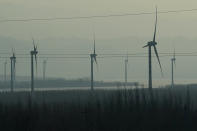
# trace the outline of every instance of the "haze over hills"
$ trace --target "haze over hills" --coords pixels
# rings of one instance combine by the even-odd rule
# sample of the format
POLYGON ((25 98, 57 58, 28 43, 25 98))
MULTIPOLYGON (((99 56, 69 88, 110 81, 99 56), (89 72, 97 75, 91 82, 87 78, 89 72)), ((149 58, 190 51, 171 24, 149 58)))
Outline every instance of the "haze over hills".
MULTIPOLYGON (((68 20, 40 21, 19 22, 1 22, 0 25, 0 51, 4 53, 11 53, 11 48, 15 48, 17 57, 22 57, 17 54, 25 54, 27 58, 32 48, 32 36, 37 41, 39 54, 86 54, 87 58, 73 59, 69 58, 65 59, 59 58, 53 59, 48 56, 47 71, 47 77, 53 77, 71 79, 90 77, 90 62, 89 55, 92 51, 93 45, 93 31, 96 35, 96 51, 97 49, 99 67, 95 74, 95 79, 100 80, 111 81, 115 80, 124 81, 124 58, 99 58, 99 54, 117 54, 136 53, 147 53, 147 49, 141 48, 152 38, 155 17, 153 13, 148 15, 103 18, 68 20)), ((1 0, 0 9, 0 20, 17 19, 49 18, 94 16, 120 14, 124 14, 147 13, 155 11, 155 5, 158 5, 158 11, 166 11, 194 9, 196 5, 196 0, 181 1, 175 0, 172 2, 168 0, 163 1, 153 0, 142 1, 138 0, 127 0, 119 1, 105 0, 94 1, 90 0, 76 1, 64 1, 60 0, 52 1, 45 0, 41 1, 36 0, 32 1, 20 0, 16 1, 6 0, 1 0)), ((157 38, 158 46, 157 46, 159 53, 172 53, 175 47, 177 53, 192 52, 196 52, 197 48, 196 25, 197 20, 195 11, 190 12, 158 14, 158 33, 157 38)), ((195 70, 197 63, 194 56, 177 56, 177 66, 175 70, 175 81, 180 81, 186 79, 192 80, 196 78, 197 71, 195 70)), ((147 81, 148 72, 147 68, 148 64, 146 57, 129 57, 128 79, 131 81, 147 81)), ((17 58, 16 71, 18 76, 30 76, 30 59, 24 58, 17 58)), ((170 57, 161 57, 161 61, 164 72, 164 78, 161 79, 170 80, 171 65, 170 64, 170 57)), ((161 78, 157 61, 153 57, 153 78, 161 78)), ((3 64, 5 60, 4 56, 11 57, 6 54, 0 54, 0 74, 3 74, 3 64)), ((43 59, 39 58, 38 69, 38 76, 42 77, 42 65, 43 59)), ((11 61, 7 57, 7 62, 11 61)))
MULTIPOLYGON (((90 72, 89 70, 90 62, 89 55, 92 51, 93 45, 93 39, 75 37, 69 38, 59 38, 55 37, 51 38, 36 39, 38 46, 39 54, 85 54, 84 56, 88 58, 82 58, 73 59, 69 58, 65 59, 57 59, 49 58, 52 56, 45 55, 45 57, 49 57, 47 65, 47 76, 59 78, 74 79, 81 77, 89 77, 90 72)), ((129 37, 113 38, 96 38, 96 42, 97 54, 117 54, 126 54, 127 50, 129 54, 141 53, 145 53, 147 49, 143 49, 142 47, 149 37, 143 37, 127 36, 129 37)), ((124 58, 98 58, 99 66, 98 70, 94 70, 97 72, 95 76, 97 80, 112 81, 123 81, 124 73, 124 58)), ((29 51, 33 48, 31 38, 28 40, 17 39, 12 37, 6 37, 0 36, 1 46, 1 53, 7 53, 5 54, 1 54, 0 74, 3 74, 3 64, 5 60, 4 56, 5 57, 10 57, 11 53, 11 47, 15 48, 16 53, 16 57, 23 57, 19 54, 25 54, 24 57, 29 57, 29 51)), ((176 52, 196 52, 196 49, 194 47, 195 43, 197 43, 197 39, 188 38, 180 37, 167 37, 163 38, 161 37, 158 41, 158 49, 160 53, 168 53, 173 52, 173 44, 176 48, 176 52), (184 48, 187 42, 187 46, 188 45, 186 49, 184 48)), ((182 79, 195 79, 195 77, 197 72, 194 70, 197 64, 193 59, 195 59, 195 56, 183 57, 185 56, 177 56, 177 65, 175 71, 176 79, 180 81, 182 79), (187 66, 187 70, 183 69, 187 66)), ((141 58, 137 57, 129 57, 129 68, 128 79, 131 81, 146 81, 147 75, 147 61, 146 57, 141 58)), ((30 76, 30 59, 24 58, 18 58, 16 64, 17 72, 17 76, 30 76)), ((161 61, 164 71, 164 77, 165 81, 170 78, 170 57, 161 57, 161 61)), ((153 77, 157 78, 161 78, 159 67, 155 58, 153 58, 153 64, 155 72, 154 71, 153 77)), ((40 57, 38 65, 38 76, 42 77, 42 66, 43 58, 40 57)), ((9 58, 7 58, 8 63, 7 66, 7 73, 9 74, 10 70, 9 66, 10 62, 9 58)), ((62 57, 63 55, 58 56, 62 57)))

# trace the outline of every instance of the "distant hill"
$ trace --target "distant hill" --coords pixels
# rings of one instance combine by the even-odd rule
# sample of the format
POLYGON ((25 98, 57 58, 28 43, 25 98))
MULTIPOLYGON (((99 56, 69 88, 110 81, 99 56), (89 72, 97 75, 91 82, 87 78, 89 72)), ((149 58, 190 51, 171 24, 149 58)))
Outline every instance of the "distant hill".
MULTIPOLYGON (((40 88, 44 87, 46 88, 63 87, 89 87, 90 85, 90 80, 86 78, 84 78, 68 80, 61 78, 50 78, 46 80, 37 79, 35 82, 36 87, 40 88)), ((125 86, 124 82, 115 81, 113 82, 95 81, 95 87, 116 87, 125 86)), ((16 82, 15 83, 15 88, 29 88, 30 86, 30 78, 28 77, 18 77, 16 82)), ((7 82, 1 81, 0 83, 0 87, 5 88, 10 87, 10 83, 8 80, 7 82)), ((127 86, 139 86, 139 83, 137 82, 129 82, 128 81, 127 86)))

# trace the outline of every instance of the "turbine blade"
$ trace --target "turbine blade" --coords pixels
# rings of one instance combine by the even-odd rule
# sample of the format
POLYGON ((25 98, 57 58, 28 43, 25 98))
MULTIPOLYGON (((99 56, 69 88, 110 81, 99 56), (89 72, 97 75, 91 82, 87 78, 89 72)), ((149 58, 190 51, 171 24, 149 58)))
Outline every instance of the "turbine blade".
POLYGON ((95 36, 95 32, 94 35, 94 54, 96 54, 95 43, 96 45, 95 36))
POLYGON ((34 51, 37 51, 37 45, 35 43, 34 37, 33 39, 32 37, 34 51))
POLYGON ((174 56, 173 54, 174 60, 174 64, 176 68, 176 60, 175 49, 174 50, 174 56))
POLYGON ((97 65, 98 63, 96 57, 97 56, 94 56, 94 60, 97 65))
POLYGON ((35 43, 35 41, 33 37, 32 36, 33 46, 35 43))
POLYGON ((161 72, 162 77, 163 77, 163 73, 162 68, 159 57, 156 46, 154 44, 154 50, 159 64, 161 72))
POLYGON ((35 48, 35 41, 33 37, 32 38, 33 43, 32 43, 35 48))
POLYGON ((173 59, 173 62, 176 68, 176 59, 173 59))
POLYGON ((15 50, 16 49, 12 48, 12 56, 14 59, 15 55, 15 50))
POLYGON ((98 72, 98 63, 95 55, 94 60, 96 64, 97 70, 98 72))
POLYGON ((157 30, 157 6, 156 8, 156 14, 155 27, 154 33, 153 42, 155 42, 157 30))
POLYGON ((14 54, 14 48, 12 48, 12 54, 14 54))
POLYGON ((34 51, 37 51, 37 46, 34 45, 34 51))
POLYGON ((148 44, 144 46, 142 47, 144 48, 150 46, 148 44))
POLYGON ((94 60, 96 64, 97 68, 98 71, 98 63, 96 57, 96 50, 95 43, 96 45, 95 35, 95 31, 93 35, 94 41, 94 54, 93 52, 94 56, 94 60))
POLYGON ((126 55, 127 62, 128 64, 128 51, 127 53, 127 57, 126 55))

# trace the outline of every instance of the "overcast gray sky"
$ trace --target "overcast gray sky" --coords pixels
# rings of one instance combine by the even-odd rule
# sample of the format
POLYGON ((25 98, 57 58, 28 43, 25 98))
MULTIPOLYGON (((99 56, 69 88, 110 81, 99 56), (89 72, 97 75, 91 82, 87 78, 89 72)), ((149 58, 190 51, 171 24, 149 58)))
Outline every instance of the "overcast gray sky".
MULTIPOLYGON (((16 53, 24 53, 28 54, 32 46, 31 38, 34 37, 38 42, 40 53, 81 53, 90 54, 92 47, 93 30, 95 29, 98 54, 101 53, 126 53, 127 50, 130 53, 140 53, 147 52, 147 49, 143 49, 142 46, 146 44, 146 42, 152 39, 153 33, 155 15, 141 15, 139 16, 113 17, 109 18, 100 18, 75 20, 43 21, 21 22, 14 22, 0 23, 0 42, 1 48, 10 52, 12 47, 16 48, 16 53)), ((81 16, 104 15, 130 13, 153 12, 155 11, 155 6, 157 5, 159 11, 190 9, 197 8, 197 4, 196 0, 111 0, 32 0, 0 0, 0 20, 9 19, 40 18, 63 17, 76 17, 81 16)), ((177 52, 197 52, 197 25, 197 11, 189 12, 165 14, 159 14, 158 19, 158 34, 157 39, 159 52, 172 52, 175 46, 177 52)), ((49 58, 48 69, 48 76, 70 78, 89 77, 89 73, 90 63, 89 59, 63 59, 55 60, 49 58)), ((99 58, 99 70, 95 71, 96 79, 101 80, 122 80, 123 78, 124 64, 123 66, 124 59, 120 58, 106 59, 99 58)), ((194 69, 197 67, 196 57, 177 57, 177 62, 176 75, 177 79, 187 78, 195 79, 197 74, 197 70, 194 69)), ((130 81, 147 78, 147 58, 129 58, 129 77, 130 81)), ((21 75, 26 76, 30 74, 30 67, 28 59, 17 59, 17 75, 21 75)), ((161 59, 165 76, 165 79, 170 79, 170 57, 162 57, 161 59)), ((160 78, 160 74, 158 65, 156 59, 153 60, 154 78, 160 78)), ((3 73, 3 61, 6 60, 2 58, 0 68, 2 69, 1 74, 3 73)), ((40 77, 42 73, 42 63, 39 63, 40 77)))

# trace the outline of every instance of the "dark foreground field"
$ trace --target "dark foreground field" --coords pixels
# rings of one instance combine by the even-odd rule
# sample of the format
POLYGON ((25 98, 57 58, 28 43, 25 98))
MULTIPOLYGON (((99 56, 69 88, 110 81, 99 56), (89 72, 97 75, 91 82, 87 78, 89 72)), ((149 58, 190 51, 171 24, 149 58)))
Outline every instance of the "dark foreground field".
POLYGON ((143 89, 107 91, 101 90, 92 92, 90 91, 79 91, 35 92, 32 96, 28 92, 8 93, 0 93, 0 130, 3 131, 76 131, 147 131, 188 131, 196 131, 197 127, 197 88, 177 88, 175 89, 155 89, 151 93, 147 89, 143 89))

